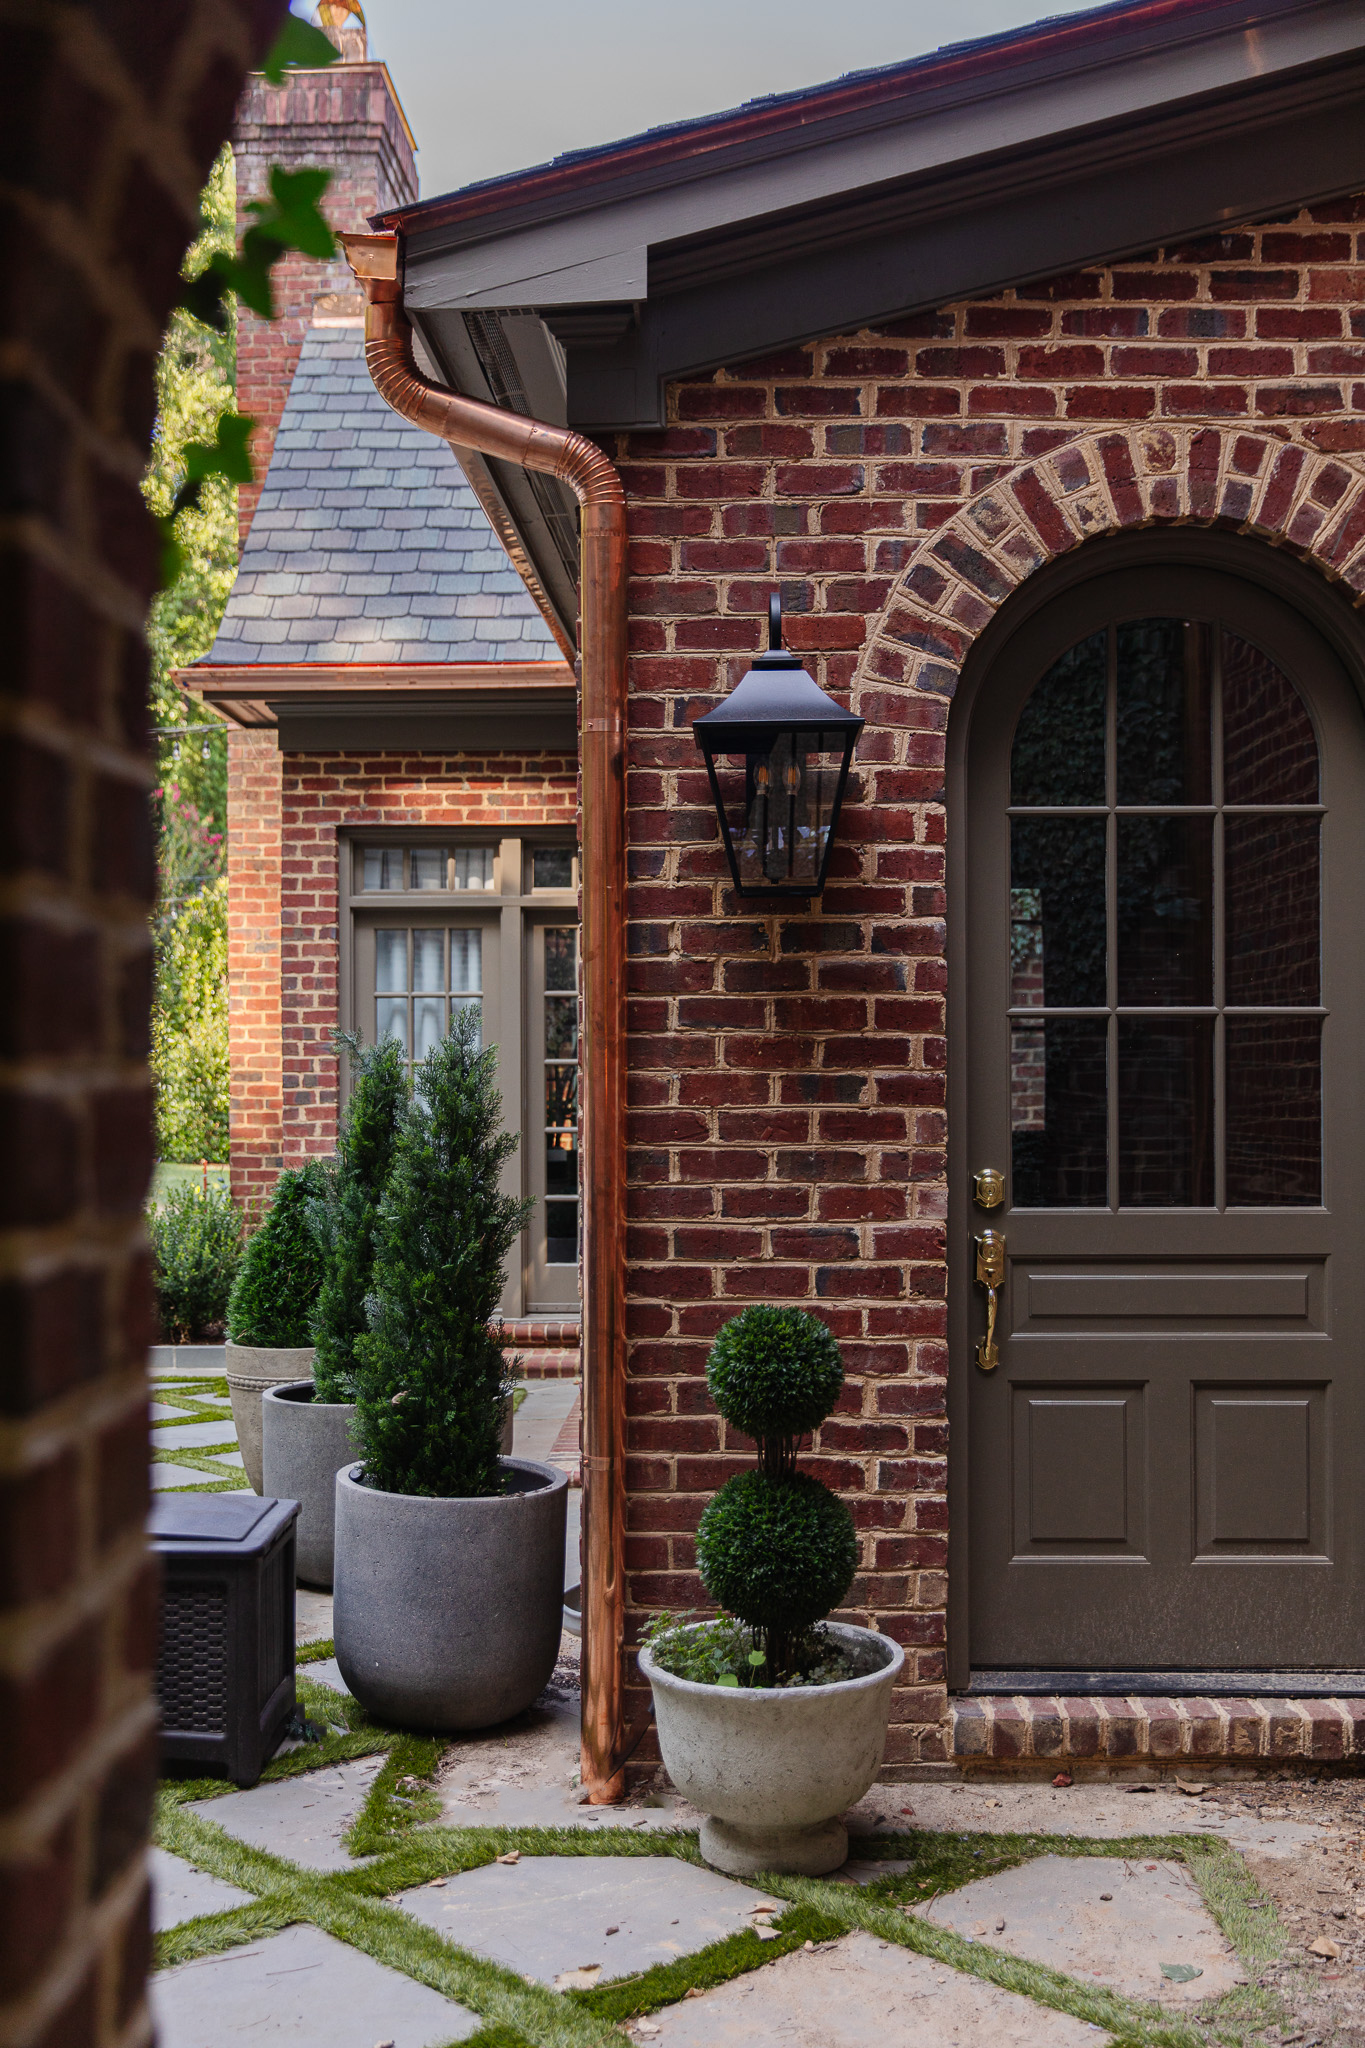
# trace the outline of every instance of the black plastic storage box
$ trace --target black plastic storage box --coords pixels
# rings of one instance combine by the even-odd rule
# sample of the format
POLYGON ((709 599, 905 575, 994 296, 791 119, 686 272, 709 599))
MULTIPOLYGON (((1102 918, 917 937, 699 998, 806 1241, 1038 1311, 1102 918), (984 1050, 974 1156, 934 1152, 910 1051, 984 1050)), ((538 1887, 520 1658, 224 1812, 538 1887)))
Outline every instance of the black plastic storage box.
POLYGON ((161 1713, 162 1760, 222 1772, 242 1787, 256 1784, 295 1707, 295 1526, 300 1503, 245 1494, 164 1494, 153 1503, 147 1530, 163 1566, 161 1629, 156 1685, 161 1713))

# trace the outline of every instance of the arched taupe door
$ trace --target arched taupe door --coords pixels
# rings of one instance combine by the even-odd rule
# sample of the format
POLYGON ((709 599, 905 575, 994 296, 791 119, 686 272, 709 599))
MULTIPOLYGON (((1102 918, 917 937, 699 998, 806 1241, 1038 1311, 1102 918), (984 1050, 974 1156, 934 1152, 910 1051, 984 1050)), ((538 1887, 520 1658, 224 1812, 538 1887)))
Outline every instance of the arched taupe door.
MULTIPOLYGON (((1001 649, 973 704, 968 745, 966 1114, 972 1173, 997 1168, 1005 1185, 998 1207, 970 1203, 970 1236, 998 1233, 997 1362, 976 1351, 987 1331, 987 1287, 974 1281, 952 1370, 969 1377, 970 1656, 973 1670, 1177 1671, 1365 1668, 1365 1094, 1361 1069, 1365 888, 1365 718, 1341 665, 1305 617, 1265 589, 1224 573, 1169 563, 1083 582, 1037 611, 1001 649)), ((953 1254, 957 1274, 977 1255, 964 1222, 953 1254)))

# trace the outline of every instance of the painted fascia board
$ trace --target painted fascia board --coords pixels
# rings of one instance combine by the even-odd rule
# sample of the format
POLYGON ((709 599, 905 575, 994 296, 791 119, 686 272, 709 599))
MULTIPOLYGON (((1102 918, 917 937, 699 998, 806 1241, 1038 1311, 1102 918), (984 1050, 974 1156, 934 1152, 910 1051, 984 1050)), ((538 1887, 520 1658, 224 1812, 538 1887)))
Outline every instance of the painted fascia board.
POLYGON ((601 303, 645 298, 648 288, 633 288, 641 251, 885 185, 964 170, 975 160, 1023 151, 1115 124, 1139 122, 1211 96, 1267 84, 1278 75, 1357 54, 1365 40, 1358 0, 1329 0, 1230 34, 1226 29, 1042 79, 996 79, 991 89, 943 106, 909 113, 898 102, 877 125, 821 140, 798 128, 770 142, 759 159, 724 168, 708 159, 676 166, 667 185, 621 198, 589 193, 564 217, 491 235, 486 220, 425 232, 415 218, 407 239, 405 301, 415 312, 427 307, 494 308, 601 303))

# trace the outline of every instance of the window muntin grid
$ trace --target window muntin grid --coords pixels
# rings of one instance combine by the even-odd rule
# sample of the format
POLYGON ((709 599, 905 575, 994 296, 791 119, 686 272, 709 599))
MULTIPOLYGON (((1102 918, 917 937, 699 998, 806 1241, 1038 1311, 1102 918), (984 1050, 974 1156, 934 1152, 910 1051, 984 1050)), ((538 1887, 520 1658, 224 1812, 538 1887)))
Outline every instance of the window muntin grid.
POLYGON ((1317 1204, 1321 1198, 1320 802, 1318 748, 1306 707, 1284 672, 1228 624, 1160 618, 1115 622, 1070 648, 1037 683, 1016 725, 1011 762, 1009 1024, 1013 1202, 1017 1207, 1242 1207, 1317 1204))
POLYGON ((493 844, 447 846, 422 844, 396 845, 364 846, 358 849, 359 884, 364 894, 448 892, 485 893, 495 891, 497 847, 493 844))
POLYGON ((383 927, 375 928, 374 1041, 395 1037, 403 1047, 410 1066, 420 1062, 448 1033, 456 1012, 471 1008, 481 1012, 483 989, 482 930, 477 927, 383 927))

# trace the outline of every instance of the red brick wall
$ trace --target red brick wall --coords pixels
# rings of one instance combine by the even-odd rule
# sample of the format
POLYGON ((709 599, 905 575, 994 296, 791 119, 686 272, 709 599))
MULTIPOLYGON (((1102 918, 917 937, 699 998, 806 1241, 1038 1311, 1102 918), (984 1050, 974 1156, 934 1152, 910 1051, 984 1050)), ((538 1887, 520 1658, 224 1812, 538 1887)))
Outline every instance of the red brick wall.
POLYGON ((142 1209, 154 1157, 147 1065, 153 860, 145 614, 158 579, 159 540, 138 490, 153 426, 155 357, 198 217, 198 193, 226 133, 243 75, 272 39, 283 0, 164 1, 153 7, 8 7, 0 34, 0 61, 9 80, 0 217, 8 269, 3 318, 5 523, 0 530, 0 578, 6 635, 0 694, 0 1442, 0 2039, 19 2048, 138 2048, 152 2039, 144 1985, 151 1940, 145 1849, 158 1750, 150 1678, 156 1647, 157 1579, 143 1534, 148 1494, 146 1348, 151 1332, 150 1279, 142 1209))
POLYGON ((635 1630, 645 1609, 703 1604, 692 1538, 705 1499, 749 1454, 726 1438, 701 1377, 717 1326, 753 1298, 809 1304, 842 1338, 849 1384, 806 1464, 849 1498, 864 1546, 850 1608, 902 1641, 909 1657, 886 1756, 892 1770, 943 1755, 946 1540, 944 740, 953 681, 972 638, 1024 573, 1090 532, 1155 517, 1224 519, 1320 548, 1362 589, 1359 451, 1365 447, 1365 200, 1269 224, 736 366, 673 388, 667 430, 618 443, 631 509, 630 959, 629 1596, 635 1630), (734 903, 689 719, 732 686, 761 642, 768 590, 776 577, 786 592, 789 638, 823 684, 868 717, 828 889, 809 915, 734 903))
MULTIPOLYGON (((250 223, 246 205, 267 195, 269 166, 324 166, 333 171, 323 209, 334 230, 366 230, 368 215, 416 198, 417 179, 412 146, 384 65, 339 63, 326 72, 293 71, 279 87, 253 76, 239 106, 234 132, 239 236, 250 223)), ((277 321, 267 324, 244 307, 239 310, 237 355, 238 408, 260 422, 250 441, 257 482, 239 489, 239 531, 244 542, 268 467, 274 438, 315 302, 335 295, 342 311, 362 309, 344 257, 323 264, 292 251, 273 272, 277 321)))
POLYGON ((279 1032, 282 1036, 281 1157, 284 1165, 296 1165, 309 1154, 326 1154, 334 1148, 337 1076, 331 1038, 339 1019, 338 833, 348 827, 474 826, 513 832, 576 822, 577 757, 530 752, 521 754, 402 755, 293 754, 283 757, 283 805, 279 1032))
POLYGON ((268 1195, 281 1166, 280 920, 282 763, 273 729, 247 729, 228 725, 228 946, 231 1184, 238 1200, 257 1202, 268 1195))

